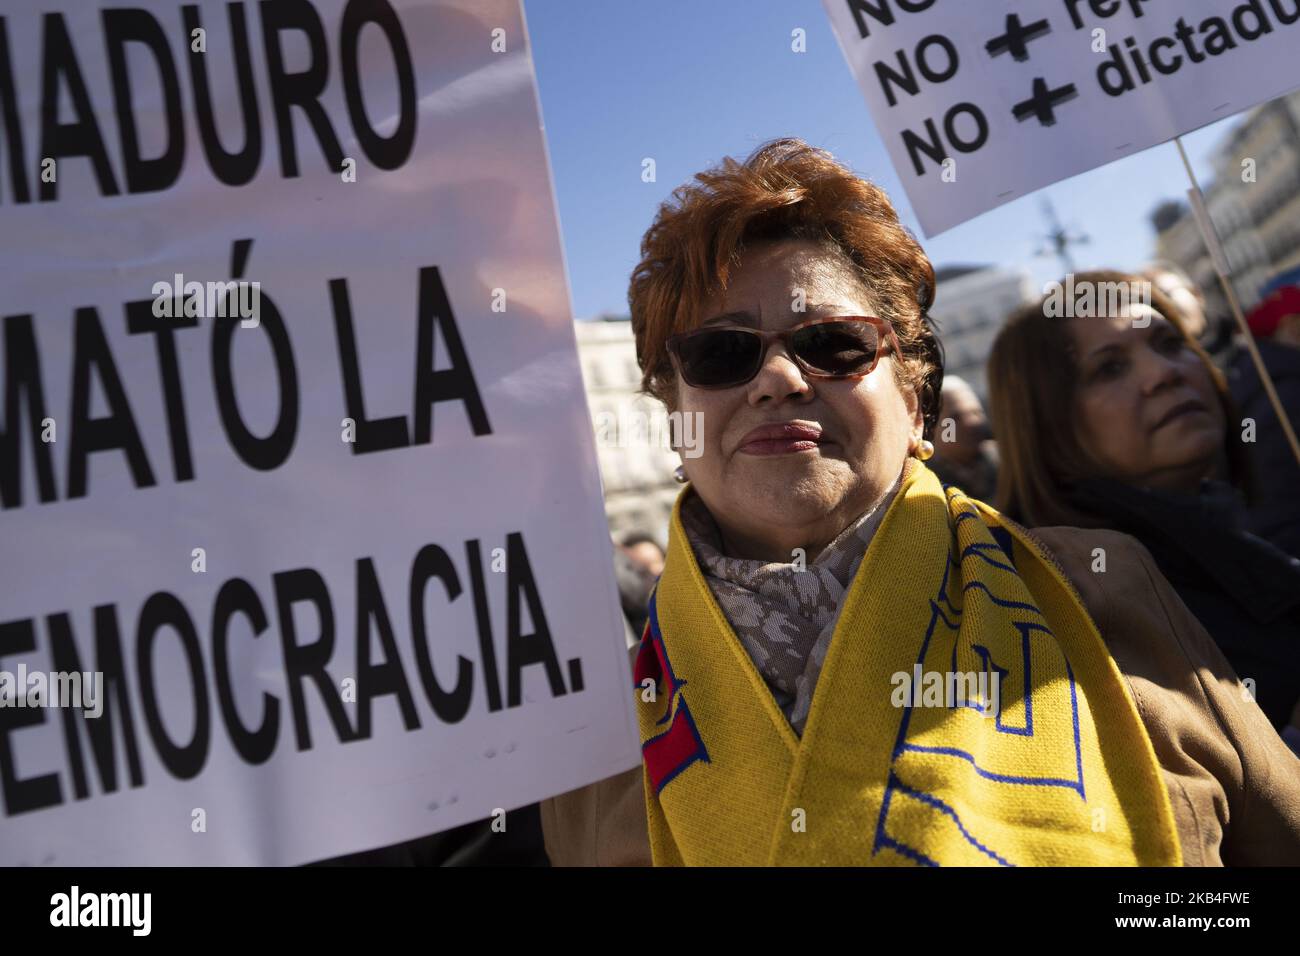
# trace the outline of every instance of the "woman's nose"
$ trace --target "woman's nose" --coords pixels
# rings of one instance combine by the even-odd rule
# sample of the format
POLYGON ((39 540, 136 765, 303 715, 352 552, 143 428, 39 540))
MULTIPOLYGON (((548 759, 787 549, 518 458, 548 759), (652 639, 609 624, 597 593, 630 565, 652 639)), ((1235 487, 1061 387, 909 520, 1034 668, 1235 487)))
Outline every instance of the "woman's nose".
POLYGON ((1142 371, 1144 392, 1152 393, 1164 387, 1181 383, 1184 379, 1183 369, 1176 357, 1148 350, 1146 354, 1142 371))
POLYGON ((787 350, 785 342, 775 341, 770 344, 759 371, 750 384, 749 395, 751 403, 756 403, 769 399, 797 398, 811 393, 812 389, 802 371, 787 350))

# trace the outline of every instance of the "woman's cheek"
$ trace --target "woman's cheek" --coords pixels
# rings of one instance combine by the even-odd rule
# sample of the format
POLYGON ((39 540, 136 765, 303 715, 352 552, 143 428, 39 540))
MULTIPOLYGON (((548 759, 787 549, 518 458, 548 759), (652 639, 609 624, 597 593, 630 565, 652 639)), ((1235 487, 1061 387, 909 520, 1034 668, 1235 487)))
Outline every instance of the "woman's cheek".
POLYGON ((1197 377, 1192 380, 1198 381, 1198 389, 1202 398, 1216 413, 1221 420, 1224 416, 1221 401, 1209 372, 1201 363, 1197 360, 1197 377))
POLYGON ((1105 416, 1105 410, 1104 403, 1095 392, 1087 397, 1080 407, 1084 431, 1094 442, 1104 433, 1102 422, 1105 416))
POLYGON ((721 408, 698 405, 696 409, 697 418, 694 424, 701 439, 702 452, 708 458, 711 469, 720 470, 724 467, 723 454, 723 439, 726 432, 728 417, 721 408))
POLYGON ((1121 450, 1117 455, 1117 446, 1129 444, 1129 424, 1117 420, 1106 393, 1093 392, 1083 406, 1083 411, 1085 426, 1086 450, 1099 463, 1108 468, 1113 468, 1126 457, 1121 450))

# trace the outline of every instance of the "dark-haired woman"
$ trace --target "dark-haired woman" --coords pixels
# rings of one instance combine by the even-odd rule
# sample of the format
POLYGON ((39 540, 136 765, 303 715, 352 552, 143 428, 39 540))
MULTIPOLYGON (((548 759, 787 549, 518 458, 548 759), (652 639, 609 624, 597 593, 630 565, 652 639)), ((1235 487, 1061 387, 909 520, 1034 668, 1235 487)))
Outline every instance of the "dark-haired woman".
POLYGON ((1071 525, 1119 530, 1140 540, 1184 602, 1206 628, 1274 725, 1289 742, 1295 739, 1300 686, 1300 561, 1247 531, 1243 494, 1249 482, 1242 426, 1218 369, 1177 324, 1177 308, 1157 288, 1143 287, 1141 277, 1101 270, 1074 276, 1074 290, 1093 289, 1092 301, 1103 302, 1103 290, 1126 290, 1130 295, 1112 298, 1112 308, 1089 309, 1087 315, 1059 316, 1049 296, 1014 313, 995 341, 988 368, 993 418, 1003 442, 998 505, 1006 514, 1031 525, 1071 525))

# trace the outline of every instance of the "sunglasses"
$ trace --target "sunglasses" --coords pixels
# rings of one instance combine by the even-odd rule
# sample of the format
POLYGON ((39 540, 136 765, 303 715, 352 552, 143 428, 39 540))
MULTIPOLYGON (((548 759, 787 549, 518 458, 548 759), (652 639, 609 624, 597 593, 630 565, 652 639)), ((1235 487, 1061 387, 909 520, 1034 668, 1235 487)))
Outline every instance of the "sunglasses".
POLYGON ((683 381, 695 388, 718 389, 746 384, 755 377, 762 366, 770 341, 781 340, 797 366, 811 377, 835 379, 864 377, 874 369, 885 350, 886 336, 896 355, 901 353, 890 322, 880 318, 863 316, 840 316, 811 320, 782 331, 761 331, 744 327, 710 327, 671 336, 666 342, 666 347, 683 381))

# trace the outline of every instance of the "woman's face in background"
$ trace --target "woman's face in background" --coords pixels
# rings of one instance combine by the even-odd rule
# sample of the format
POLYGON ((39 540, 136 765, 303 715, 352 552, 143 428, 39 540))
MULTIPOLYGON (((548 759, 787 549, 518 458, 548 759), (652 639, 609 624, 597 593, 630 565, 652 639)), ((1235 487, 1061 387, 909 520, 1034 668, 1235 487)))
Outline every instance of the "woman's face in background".
POLYGON ((1074 318, 1069 320, 1079 367, 1074 406, 1082 448, 1097 464, 1100 474, 1135 485, 1193 492, 1200 479, 1212 475, 1223 453, 1225 420, 1222 404, 1208 369, 1176 328, 1148 306, 1136 304, 1112 318, 1074 318))
MULTIPOLYGON (((876 504, 887 493, 922 434, 922 417, 914 390, 899 388, 892 349, 883 354, 875 369, 863 379, 806 378, 780 341, 772 341, 754 380, 727 389, 696 389, 677 379, 677 409, 685 416, 696 415, 701 437, 699 457, 683 457, 684 471, 722 529, 729 555, 789 563, 795 547, 805 548, 808 561, 852 521, 876 504), (786 451, 750 441, 750 433, 759 426, 795 421, 821 430, 817 442, 786 451)), ((785 329, 812 319, 840 315, 877 315, 875 305, 841 259, 810 242, 790 240, 755 245, 746 251, 725 292, 705 302, 702 325, 746 325, 765 330, 785 329), (801 290, 805 311, 794 311, 801 290)))

